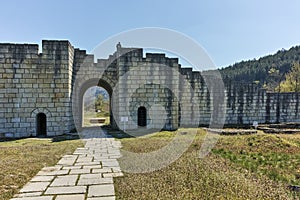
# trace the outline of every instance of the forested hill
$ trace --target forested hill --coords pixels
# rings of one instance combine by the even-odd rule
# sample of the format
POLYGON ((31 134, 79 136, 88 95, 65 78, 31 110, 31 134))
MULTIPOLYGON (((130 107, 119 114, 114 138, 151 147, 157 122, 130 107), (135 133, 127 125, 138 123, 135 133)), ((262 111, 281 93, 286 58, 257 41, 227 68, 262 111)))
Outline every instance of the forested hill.
POLYGON ((235 82, 248 83, 255 83, 262 87, 263 87, 269 90, 274 90, 274 88, 278 86, 279 82, 283 80, 285 77, 284 75, 289 72, 294 62, 300 62, 300 46, 290 48, 289 50, 279 50, 276 54, 263 57, 257 60, 256 59, 247 61, 243 61, 230 66, 225 68, 219 69, 223 77, 224 81, 228 81, 230 80, 235 82))

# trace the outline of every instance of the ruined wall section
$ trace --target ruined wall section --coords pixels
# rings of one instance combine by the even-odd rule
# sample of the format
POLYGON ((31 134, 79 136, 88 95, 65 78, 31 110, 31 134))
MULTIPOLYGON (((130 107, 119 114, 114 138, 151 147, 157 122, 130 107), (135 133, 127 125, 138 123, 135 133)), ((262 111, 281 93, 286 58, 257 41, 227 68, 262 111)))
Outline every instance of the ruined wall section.
MULTIPOLYGON (((224 84, 225 93, 219 89, 214 88, 214 84, 217 80, 207 72, 202 72, 192 71, 192 68, 180 68, 181 73, 189 83, 181 80, 179 87, 180 94, 179 92, 180 99, 186 99, 190 92, 193 94, 188 98, 197 98, 197 105, 200 113, 198 117, 200 126, 206 126, 214 124, 218 124, 222 122, 222 112, 225 112, 225 119, 224 123, 226 126, 247 125, 252 125, 255 121, 261 124, 266 123, 291 122, 300 122, 299 109, 299 93, 269 93, 253 84, 242 84, 234 82, 228 82, 224 84), (222 97, 222 93, 225 94, 225 104, 223 104, 218 99, 222 97), (192 86, 192 91, 188 86, 192 86)), ((196 107, 192 104, 193 100, 190 99, 191 104, 187 107, 184 108, 189 111, 187 116, 179 107, 180 112, 179 121, 180 124, 183 118, 193 116, 193 112, 196 107)))
POLYGON ((267 99, 266 97, 268 103, 266 107, 266 114, 265 118, 266 122, 270 123, 283 122, 300 122, 300 117, 299 108, 300 110, 299 102, 299 98, 300 94, 298 93, 267 93, 267 99))
POLYGON ((243 85, 236 83, 226 83, 227 103, 227 109, 226 124, 233 124, 231 125, 240 124, 253 124, 254 121, 257 121, 259 123, 265 123, 266 107, 266 91, 258 88, 255 84, 243 85))
POLYGON ((220 82, 221 78, 216 71, 207 71, 201 72, 197 71, 193 71, 192 68, 181 68, 180 70, 182 75, 184 75, 185 79, 182 79, 181 82, 185 82, 185 86, 188 81, 188 84, 192 89, 187 88, 186 86, 182 87, 182 83, 180 84, 181 90, 184 93, 180 96, 187 96, 190 98, 190 102, 185 109, 190 113, 189 119, 197 119, 197 121, 190 125, 204 126, 219 127, 224 123, 226 110, 226 90, 224 93, 224 88, 222 83, 220 82))
POLYGON ((299 113, 299 93, 270 93, 263 89, 258 88, 255 84, 249 84, 227 83, 226 87, 227 97, 227 106, 226 123, 224 124, 231 125, 229 124, 235 125, 237 124, 252 125, 255 120, 259 123, 268 123, 291 122, 300 122, 299 113))
POLYGON ((201 76, 199 72, 195 72, 190 68, 183 68, 180 66, 178 70, 179 70, 180 75, 179 84, 179 95, 178 93, 180 100, 180 110, 179 114, 180 122, 179 122, 181 127, 195 127, 199 126, 200 122, 200 116, 203 116, 200 107, 202 97, 200 91, 198 89, 202 87, 200 79, 197 79, 201 77, 201 76))

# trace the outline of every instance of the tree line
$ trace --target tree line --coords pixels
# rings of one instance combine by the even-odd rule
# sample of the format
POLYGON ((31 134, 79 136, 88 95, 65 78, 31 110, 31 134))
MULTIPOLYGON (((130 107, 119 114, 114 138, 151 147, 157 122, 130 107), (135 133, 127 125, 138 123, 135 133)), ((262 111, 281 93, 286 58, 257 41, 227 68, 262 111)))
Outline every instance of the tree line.
POLYGON ((235 82, 248 84, 253 83, 258 85, 258 87, 263 88, 271 92, 300 92, 300 46, 296 46, 286 50, 279 50, 276 54, 263 57, 257 60, 255 59, 247 61, 243 61, 235 64, 228 67, 219 69, 220 72, 223 78, 224 82, 235 82))

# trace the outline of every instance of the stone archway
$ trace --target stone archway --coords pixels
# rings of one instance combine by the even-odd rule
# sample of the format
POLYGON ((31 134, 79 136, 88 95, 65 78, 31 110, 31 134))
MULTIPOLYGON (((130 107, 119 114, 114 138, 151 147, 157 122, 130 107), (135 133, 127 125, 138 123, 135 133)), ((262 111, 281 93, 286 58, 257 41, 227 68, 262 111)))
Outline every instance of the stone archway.
POLYGON ((111 125, 115 124, 112 122, 114 121, 112 113, 112 93, 113 91, 111 85, 106 81, 102 79, 99 80, 98 78, 93 78, 84 82, 81 86, 79 90, 78 109, 79 125, 81 129, 83 127, 84 111, 83 106, 84 108, 83 101, 84 95, 87 90, 92 87, 95 86, 101 87, 106 90, 109 95, 109 99, 110 103, 109 102, 110 112, 110 123, 111 125))

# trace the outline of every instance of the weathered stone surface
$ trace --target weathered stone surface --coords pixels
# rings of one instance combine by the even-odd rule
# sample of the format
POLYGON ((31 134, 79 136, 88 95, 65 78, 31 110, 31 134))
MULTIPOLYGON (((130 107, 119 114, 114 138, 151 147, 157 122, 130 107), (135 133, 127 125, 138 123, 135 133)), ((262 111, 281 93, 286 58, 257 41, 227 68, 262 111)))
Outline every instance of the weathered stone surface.
POLYGON ((69 170, 58 170, 56 171, 42 171, 38 172, 38 174, 36 175, 41 176, 50 176, 63 175, 67 175, 69 172, 69 170))
POLYGON ((81 175, 79 181, 78 180, 78 185, 90 185, 109 184, 113 184, 113 179, 111 178, 102 178, 101 174, 84 174, 86 175, 81 175))
POLYGON ((100 165, 94 165, 88 166, 90 165, 86 165, 82 167, 84 168, 82 169, 101 169, 104 168, 100 165))
POLYGON ((94 197, 109 196, 113 196, 115 195, 114 188, 113 184, 108 184, 110 185, 93 185, 89 187, 88 196, 89 197, 94 197))
POLYGON ((51 182, 30 182, 26 184, 20 191, 21 193, 32 192, 37 192, 44 191, 50 183, 51 182))
POLYGON ((32 181, 30 182, 51 182, 54 178, 54 176, 36 176, 30 180, 32 181))
POLYGON ((87 198, 87 200, 115 200, 115 196, 111 196, 107 197, 99 197, 87 198))
POLYGON ((50 187, 46 190, 45 194, 48 195, 48 194, 52 195, 57 194, 84 194, 86 191, 86 187, 84 186, 72 186, 68 187, 50 187))
POLYGON ((53 200, 54 198, 54 196, 41 196, 37 197, 27 197, 15 198, 10 199, 12 200, 53 200))
POLYGON ((15 197, 28 197, 41 196, 43 192, 30 192, 28 193, 21 193, 14 196, 15 197))
POLYGON ((79 163, 84 162, 82 163, 92 162, 93 161, 93 157, 89 156, 87 157, 79 157, 76 162, 79 163))
POLYGON ((97 161, 92 161, 94 162, 89 162, 79 163, 75 163, 75 166, 79 166, 90 165, 100 165, 100 161, 95 162, 97 161))
POLYGON ((103 177, 105 178, 114 177, 122 177, 123 175, 123 173, 121 172, 117 172, 115 173, 103 173, 103 177))
POLYGON ((83 200, 85 199, 85 195, 83 194, 84 195, 78 194, 80 195, 58 195, 55 200, 83 200))
POLYGON ((102 164, 103 167, 115 167, 119 166, 118 162, 114 159, 112 159, 108 161, 103 161, 102 164))
POLYGON ((75 186, 75 184, 78 178, 78 175, 67 175, 63 176, 60 176, 56 177, 54 181, 52 182, 50 186, 52 187, 57 186, 75 186))
POLYGON ((62 170, 63 169, 65 170, 74 169, 80 169, 83 167, 81 166, 63 166, 62 170))
POLYGON ((110 168, 103 168, 101 169, 92 169, 92 173, 108 173, 112 172, 112 169, 110 168))
POLYGON ((78 157, 77 155, 67 155, 65 156, 56 164, 61 165, 73 165, 78 157))
POLYGON ((59 166, 52 166, 50 167, 44 167, 41 171, 49 172, 53 171, 57 171, 61 169, 63 167, 59 166))
POLYGON ((90 173, 91 170, 89 169, 72 169, 70 172, 70 174, 86 174, 90 173))

